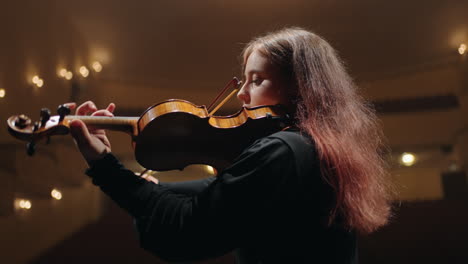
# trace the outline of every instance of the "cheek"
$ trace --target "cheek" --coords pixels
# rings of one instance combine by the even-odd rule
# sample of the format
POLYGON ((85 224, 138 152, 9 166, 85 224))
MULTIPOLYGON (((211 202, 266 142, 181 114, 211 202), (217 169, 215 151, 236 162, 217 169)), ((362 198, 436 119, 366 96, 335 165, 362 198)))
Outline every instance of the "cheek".
POLYGON ((274 87, 270 85, 269 85, 257 90, 257 92, 256 97, 259 103, 260 104, 264 104, 273 105, 281 102, 280 94, 279 90, 274 87))
POLYGON ((270 89, 272 88, 268 89, 267 88, 264 92, 263 90, 263 97, 270 100, 276 100, 278 97, 278 91, 274 89, 270 89))

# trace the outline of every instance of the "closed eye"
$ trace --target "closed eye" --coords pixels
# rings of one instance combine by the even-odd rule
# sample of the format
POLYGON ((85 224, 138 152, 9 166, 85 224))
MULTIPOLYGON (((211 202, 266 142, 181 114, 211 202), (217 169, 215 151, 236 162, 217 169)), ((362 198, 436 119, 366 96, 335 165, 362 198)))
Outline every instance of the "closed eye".
POLYGON ((258 86, 259 85, 263 82, 263 79, 258 78, 253 80, 250 82, 258 86))

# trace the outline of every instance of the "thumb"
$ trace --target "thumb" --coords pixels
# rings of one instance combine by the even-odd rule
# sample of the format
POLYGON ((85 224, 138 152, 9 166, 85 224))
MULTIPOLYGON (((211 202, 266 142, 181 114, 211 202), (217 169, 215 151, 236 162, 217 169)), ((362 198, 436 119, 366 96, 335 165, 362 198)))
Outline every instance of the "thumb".
POLYGON ((70 131, 70 132, 72 136, 76 141, 79 146, 88 145, 89 145, 91 141, 91 137, 87 128, 83 121, 79 120, 73 120, 69 123, 70 131))

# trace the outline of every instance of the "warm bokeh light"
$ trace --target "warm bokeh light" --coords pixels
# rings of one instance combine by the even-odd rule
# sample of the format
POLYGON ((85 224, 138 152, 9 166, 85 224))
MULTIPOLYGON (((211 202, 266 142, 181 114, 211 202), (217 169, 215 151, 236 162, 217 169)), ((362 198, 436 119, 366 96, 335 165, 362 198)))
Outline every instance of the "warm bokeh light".
POLYGON ((92 66, 95 72, 101 72, 102 70, 102 66, 100 62, 97 61, 93 63, 92 66))
POLYGON ((2 88, 0 88, 0 98, 4 98, 6 95, 6 90, 2 88))
POLYGON ((21 208, 28 209, 32 208, 31 207, 31 202, 27 200, 25 201, 21 201, 20 204, 21 208))
POLYGON ((467 47, 466 44, 461 44, 458 49, 459 54, 463 55, 466 51, 467 47))
POLYGON ((26 199, 15 199, 15 208, 19 209, 23 209, 27 210, 31 209, 32 205, 31 201, 30 201, 26 199))
POLYGON ((85 66, 81 66, 79 72, 80 70, 80 74, 85 78, 89 75, 89 71, 85 66))
POLYGON ((66 80, 71 80, 73 77, 73 73, 71 71, 67 71, 69 72, 66 72, 65 77, 66 80))
POLYGON ((44 84, 43 78, 42 80, 38 75, 36 75, 32 78, 32 82, 38 87, 42 87, 44 84))
POLYGON ((62 194, 59 190, 55 189, 54 188, 51 192, 51 196, 55 199, 57 200, 61 200, 62 198, 62 194))
POLYGON ((60 75, 58 76, 65 78, 66 74, 67 74, 67 70, 65 68, 61 68, 63 69, 60 69, 58 74, 60 75))
POLYGON ((411 166, 415 163, 416 159, 415 155, 411 153, 403 153, 401 156, 401 163, 406 166, 411 166))
POLYGON ((42 87, 44 84, 44 83, 43 79, 39 79, 36 83, 37 88, 38 87, 42 87))
POLYGON ((40 79, 39 76, 35 75, 32 79, 32 81, 35 85, 36 84, 38 83, 40 79))

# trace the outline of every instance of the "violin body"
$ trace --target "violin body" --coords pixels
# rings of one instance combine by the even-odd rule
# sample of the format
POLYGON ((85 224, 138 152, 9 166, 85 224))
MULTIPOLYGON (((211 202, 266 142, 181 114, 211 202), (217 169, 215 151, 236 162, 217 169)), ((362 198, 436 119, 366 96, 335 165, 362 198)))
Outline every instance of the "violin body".
POLYGON ((283 118, 285 114, 279 106, 268 107, 244 108, 235 114, 228 116, 210 116, 204 106, 197 106, 187 101, 179 100, 170 100, 153 106, 144 112, 138 121, 138 135, 135 140, 135 156, 138 162, 147 169, 162 171, 174 169, 181 169, 191 164, 205 164, 210 165, 220 170, 229 165, 247 147, 260 138, 281 130, 287 125, 283 118))
POLYGON ((243 108, 235 114, 228 116, 214 116, 209 114, 205 106, 197 106, 188 101, 177 99, 171 99, 154 105, 146 110, 140 117, 71 116, 66 115, 41 117, 41 122, 33 122, 25 115, 12 116, 7 121, 9 133, 22 141, 28 141, 28 154, 32 155, 33 151, 29 148, 42 139, 55 135, 63 135, 69 133, 69 122, 74 119, 80 119, 89 126, 125 132, 131 135, 135 153, 136 160, 144 167, 151 170, 162 171, 177 169, 182 169, 191 164, 205 164, 221 170, 231 164, 242 151, 258 139, 283 129, 288 125, 289 121, 286 113, 281 106, 261 106, 253 108, 243 108))

